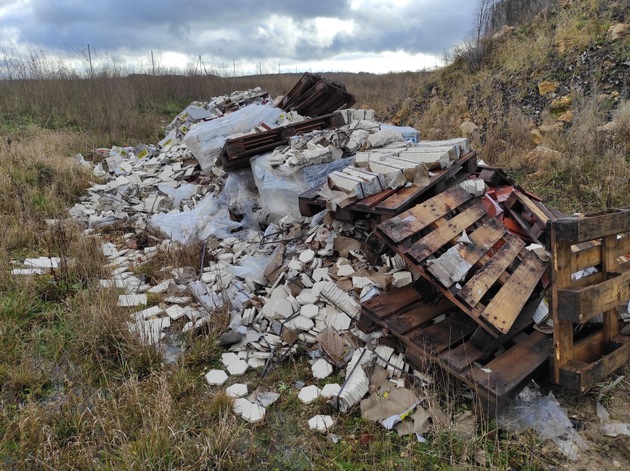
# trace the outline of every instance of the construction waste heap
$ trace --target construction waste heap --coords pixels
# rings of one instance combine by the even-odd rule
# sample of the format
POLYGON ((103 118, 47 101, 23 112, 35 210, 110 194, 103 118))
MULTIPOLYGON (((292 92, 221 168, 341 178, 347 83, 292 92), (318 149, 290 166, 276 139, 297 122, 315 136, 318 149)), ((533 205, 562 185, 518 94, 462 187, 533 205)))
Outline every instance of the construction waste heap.
MULTIPOLYGON (((248 385, 236 382, 247 370, 256 369, 264 376, 301 346, 311 358, 313 378, 306 378, 297 397, 306 404, 323 397, 342 414, 359 403, 363 416, 404 434, 415 433, 419 440, 435 421, 449 421, 435 400, 417 393, 431 382, 426 365, 437 365, 468 386, 480 410, 510 426, 510 412, 501 412, 510 399, 531 400, 530 378, 548 372, 553 383, 584 391, 627 362, 630 346, 622 321, 628 321, 630 212, 627 208, 594 215, 565 216, 519 186, 503 170, 482 163, 465 138, 424 142, 417 130, 378 123, 372 110, 350 108, 356 101, 343 85, 306 73, 287 95, 273 100, 259 88, 191 104, 167 126, 165 136, 158 144, 95 150, 87 161, 77 156, 82 165, 91 166, 99 180, 70 212, 92 237, 111 227, 129 227, 122 241, 102 239, 102 248, 112 270, 112 278, 101 280, 102 287, 120 290, 119 305, 130 309, 129 328, 145 343, 167 351, 181 334, 199 334, 217 311, 230 313, 229 329, 221 338, 223 368, 207 372, 207 382, 235 397, 234 413, 253 423, 261 421, 278 396, 278 392, 248 392, 248 385), (137 268, 161 253, 198 240, 204 243, 198 266, 162 267, 168 279, 156 285, 134 274, 137 268), (336 371, 342 384, 324 383, 336 371)), ((568 418, 552 437, 570 457, 581 444, 568 418)), ((14 275, 42 274, 54 270, 59 258, 27 259, 14 275)), ((328 434, 335 423, 331 415, 318 415, 309 420, 308 427, 328 434)))

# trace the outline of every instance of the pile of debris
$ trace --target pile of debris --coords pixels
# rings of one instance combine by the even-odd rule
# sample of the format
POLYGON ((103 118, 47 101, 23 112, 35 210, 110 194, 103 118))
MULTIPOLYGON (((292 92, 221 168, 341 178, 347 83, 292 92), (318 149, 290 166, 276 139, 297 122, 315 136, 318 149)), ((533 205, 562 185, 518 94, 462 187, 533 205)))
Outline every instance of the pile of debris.
MULTIPOLYGON (((360 402, 363 416, 404 433, 415 433, 420 441, 430 423, 449 422, 435 402, 407 388, 431 382, 421 371, 425 360, 430 359, 470 386, 496 413, 549 358, 548 309, 542 300, 550 283, 546 271, 550 257, 544 246, 548 221, 562 215, 516 185, 502 170, 479 163, 466 138, 422 142, 416 130, 377 123, 372 110, 345 109, 355 101, 342 85, 307 73, 286 96, 273 100, 258 88, 191 104, 169 124, 159 144, 96 150, 90 159, 99 182, 69 211, 74 219, 84 225, 86 234, 97 235, 110 226, 127 228, 121 240, 103 242, 102 248, 113 274, 100 285, 120 290, 118 305, 130 309, 129 327, 144 344, 167 350, 178 334, 199 331, 218 311, 230 313, 229 330, 219 339, 226 349, 221 359, 224 369, 210 370, 205 377, 209 385, 218 386, 255 368, 264 376, 302 345, 310 357, 313 378, 300 386, 299 399, 307 404, 323 397, 343 413, 360 402), (199 266, 163 266, 164 279, 156 285, 135 273, 152 258, 193 241, 204 241, 199 266), (335 370, 343 375, 343 383, 322 384, 335 370), (517 369, 511 366, 518 358, 525 358, 517 369)), ((274 391, 248 391, 247 384, 233 383, 225 391, 235 400, 234 413, 253 423, 261 421, 278 396, 274 391)), ((14 274, 41 274, 60 263, 60 259, 33 259, 14 274)), ((308 422, 311 429, 328 433, 335 419, 317 415, 308 422)))

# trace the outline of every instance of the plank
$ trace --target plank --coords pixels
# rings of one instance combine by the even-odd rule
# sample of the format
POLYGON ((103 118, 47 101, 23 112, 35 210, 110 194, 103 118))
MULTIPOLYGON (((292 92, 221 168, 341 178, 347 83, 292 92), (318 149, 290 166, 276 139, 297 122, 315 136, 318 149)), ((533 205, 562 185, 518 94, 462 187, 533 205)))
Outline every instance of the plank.
POLYGON ((446 223, 425 236, 417 242, 407 251, 407 255, 418 263, 425 259, 453 239, 458 236, 465 230, 485 215, 485 209, 478 198, 470 207, 450 220, 446 223))
POLYGON ((464 341, 468 336, 474 332, 477 327, 476 323, 466 315, 458 312, 453 314, 446 319, 425 329, 419 331, 408 337, 409 341, 425 351, 429 355, 436 354, 445 350, 457 343, 464 341))
POLYGON ((437 259, 428 264, 428 270, 447 288, 449 288, 458 281, 505 235, 507 231, 503 225, 495 219, 488 219, 484 224, 469 235, 471 242, 470 244, 457 244, 442 255, 437 259))
POLYGON ((358 209, 370 209, 377 204, 394 194, 399 190, 396 189, 387 189, 376 194, 372 195, 357 202, 352 205, 358 209))
POLYGON ((597 315, 615 308, 620 304, 627 301, 630 297, 630 270, 600 283, 586 287, 558 289, 558 316, 559 320, 571 321, 578 323, 583 323, 597 315))
POLYGON ((504 285, 487 306, 481 315, 483 317, 498 330, 504 334, 509 331, 516 318, 528 300, 546 269, 546 264, 540 260, 536 254, 532 252, 528 252, 523 261, 504 285))
POLYGON ((383 295, 375 297, 362 304, 363 310, 371 317, 377 320, 382 320, 393 314, 401 311, 419 300, 420 296, 412 286, 408 286, 400 289, 393 290, 383 295))
POLYGON ((472 372, 472 377, 477 384, 498 397, 508 395, 531 376, 544 362, 548 360, 552 342, 550 338, 541 332, 535 331, 524 340, 519 342, 514 346, 487 364, 482 368, 491 372, 487 373, 477 366, 472 372))
POLYGON ((511 234, 507 234, 505 237, 507 241, 491 259, 488 263, 475 274, 458 293, 459 297, 471 306, 475 306, 505 271, 526 245, 521 239, 511 234))
POLYGON ((435 187, 446 180, 462 171, 462 166, 476 156, 475 152, 471 151, 458 160, 449 168, 435 171, 436 175, 430 178, 429 183, 424 186, 413 185, 407 188, 404 188, 394 195, 380 203, 376 208, 379 211, 389 213, 397 213, 403 211, 405 207, 416 202, 422 195, 427 193, 435 187))
POLYGON ((506 202, 505 205, 510 208, 512 207, 512 203, 511 199, 513 198, 517 199, 524 208, 531 212, 536 219, 540 221, 544 224, 550 219, 548 215, 533 201, 526 195, 515 189, 506 202))
POLYGON ((602 329, 593 333, 586 337, 575 342, 573 346, 573 360, 586 363, 589 363, 598 359, 604 354, 604 334, 602 329))
POLYGON ((560 218, 549 222, 551 226, 556 228, 557 232, 556 241, 576 243, 586 241, 620 233, 627 232, 630 227, 630 210, 612 210, 604 214, 589 216, 582 218, 560 218))
POLYGON ((551 290, 550 307, 553 323, 553 336, 554 348, 552 366, 552 379, 556 384, 560 384, 560 369, 567 363, 573 360, 573 324, 569 321, 563 321, 558 318, 558 290, 570 286, 572 273, 571 260, 571 242, 558 242, 558 227, 552 221, 548 222, 549 249, 551 253, 552 264, 551 265, 551 290))
MULTIPOLYGON (((613 235, 602 238, 601 249, 601 271, 607 275, 612 272, 617 268, 617 259, 615 251, 617 239, 617 235, 613 235)), ((608 342, 619 333, 619 322, 617 310, 618 305, 627 301, 627 299, 625 299, 613 306, 609 309, 605 309, 603 313, 603 330, 604 342, 608 342)), ((630 281, 626 290, 627 295, 626 298, 630 298, 630 281)))
POLYGON ((454 307, 448 298, 442 297, 437 304, 417 304, 411 309, 401 314, 390 316, 385 319, 384 324, 389 330, 398 335, 404 335, 416 328, 454 307))
POLYGON ((446 215, 459 206, 472 198, 471 195, 460 187, 453 187, 439 194, 423 203, 392 218, 379 225, 379 230, 385 234, 392 242, 398 243, 418 232, 424 229, 437 220, 446 215))

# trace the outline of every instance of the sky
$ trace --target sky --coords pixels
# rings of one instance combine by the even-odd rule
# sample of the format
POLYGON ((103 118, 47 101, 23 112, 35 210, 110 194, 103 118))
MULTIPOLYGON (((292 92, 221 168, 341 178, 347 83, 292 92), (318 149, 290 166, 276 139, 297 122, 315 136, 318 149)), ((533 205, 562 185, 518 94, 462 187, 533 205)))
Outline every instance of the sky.
POLYGON ((88 68, 88 46, 94 68, 115 64, 136 72, 151 73, 153 66, 158 70, 194 70, 225 75, 306 71, 319 72, 340 71, 382 73, 393 71, 422 70, 442 65, 445 55, 471 32, 476 0, 118 0, 0 0, 0 52, 3 56, 37 54, 55 58, 73 68, 88 68))

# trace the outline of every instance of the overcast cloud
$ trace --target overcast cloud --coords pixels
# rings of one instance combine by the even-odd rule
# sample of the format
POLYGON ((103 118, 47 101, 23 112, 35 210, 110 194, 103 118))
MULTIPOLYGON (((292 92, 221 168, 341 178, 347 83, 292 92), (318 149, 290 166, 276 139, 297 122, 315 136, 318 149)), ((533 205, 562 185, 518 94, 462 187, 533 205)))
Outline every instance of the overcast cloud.
POLYGON ((135 68, 148 67, 152 50, 159 65, 165 67, 186 67, 201 56, 205 66, 232 71, 233 64, 237 64, 237 72, 250 73, 262 66, 264 71, 269 68, 328 70, 340 70, 377 72, 412 70, 435 66, 446 52, 462 41, 470 30, 476 1, 470 0, 205 0, 0 0, 0 42, 5 49, 35 47, 58 54, 75 53, 90 45, 96 60, 107 58, 135 68))

